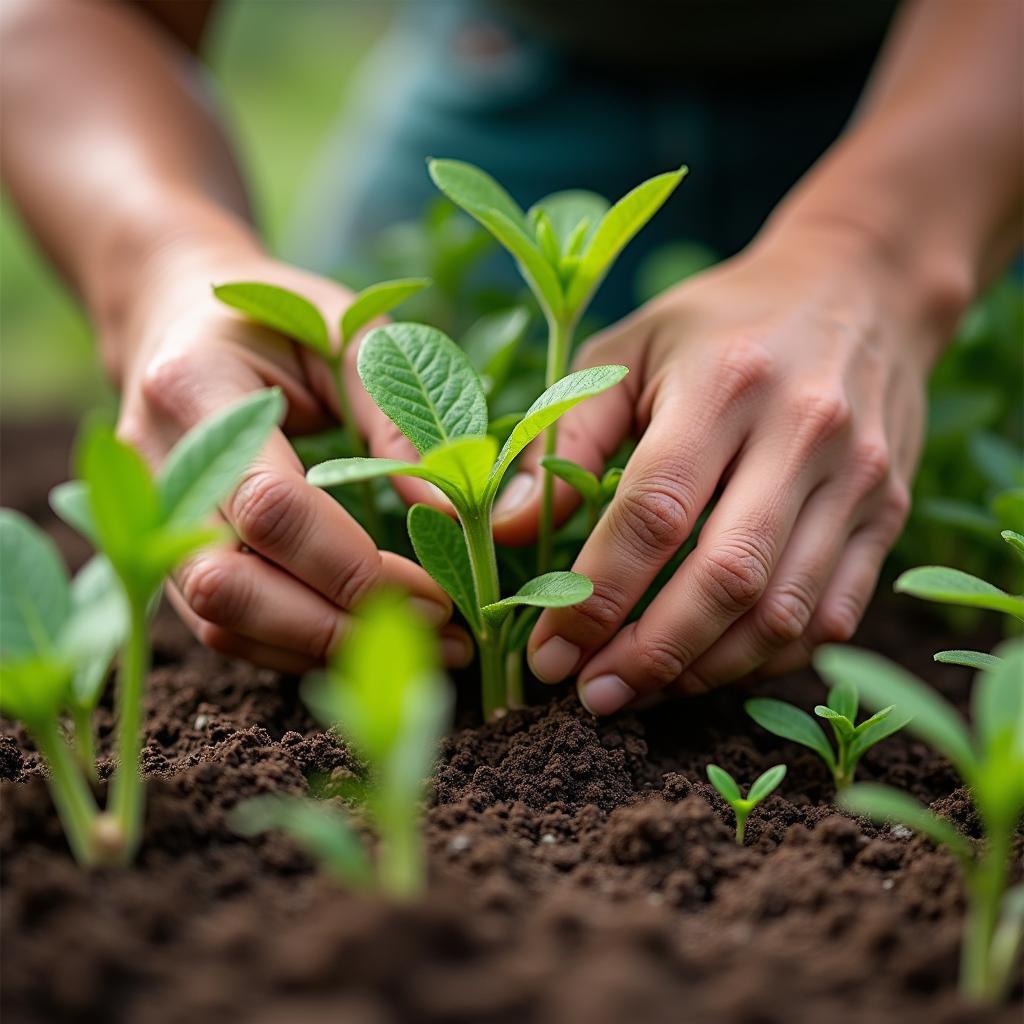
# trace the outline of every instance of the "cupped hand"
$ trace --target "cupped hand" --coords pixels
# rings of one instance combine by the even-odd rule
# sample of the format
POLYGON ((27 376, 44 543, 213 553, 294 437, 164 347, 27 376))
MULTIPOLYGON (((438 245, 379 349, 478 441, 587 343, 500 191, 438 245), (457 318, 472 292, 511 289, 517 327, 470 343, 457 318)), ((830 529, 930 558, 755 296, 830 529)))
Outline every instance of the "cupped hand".
MULTIPOLYGON (((818 643, 850 639, 871 596, 882 562, 908 515, 908 484, 922 444, 925 376, 938 345, 934 325, 918 314, 898 275, 882 258, 839 230, 823 228, 767 238, 739 256, 678 286, 582 347, 577 364, 625 363, 632 372, 618 388, 580 405, 561 422, 558 453, 597 472, 631 432, 640 437, 613 500, 572 567, 593 580, 593 596, 578 607, 544 611, 531 636, 527 653, 536 676, 554 684, 578 672, 579 697, 592 712, 606 715, 659 690, 698 694, 758 670, 772 674, 800 666, 818 643), (627 621, 634 607, 713 502, 694 549, 637 620, 627 621)), ((534 450, 495 520, 499 541, 523 544, 535 535, 540 490, 534 450)), ((572 492, 561 483, 556 492, 556 512, 562 519, 575 507, 572 492)))
MULTIPOLYGON (((239 538, 233 546, 207 551, 187 562, 168 585, 168 597, 198 638, 213 649, 282 671, 301 672, 320 662, 345 634, 348 611, 375 585, 388 582, 408 592, 427 620, 442 631, 444 656, 450 665, 466 664, 473 652, 465 632, 448 624, 452 602, 418 565, 397 555, 378 551, 368 534, 325 492, 307 484, 301 463, 285 436, 324 429, 339 418, 330 370, 320 358, 273 331, 250 322, 215 301, 210 285, 237 280, 258 280, 292 288, 317 304, 327 323, 334 326, 351 297, 341 286, 271 260, 258 251, 214 249, 173 253, 147 269, 131 303, 106 329, 122 334, 103 347, 125 354, 118 367, 123 396, 119 432, 157 466, 182 434, 212 412, 256 389, 278 385, 287 397, 287 417, 220 511, 239 538)), ((349 396, 363 434, 394 447, 393 427, 371 402, 349 366, 349 396)))

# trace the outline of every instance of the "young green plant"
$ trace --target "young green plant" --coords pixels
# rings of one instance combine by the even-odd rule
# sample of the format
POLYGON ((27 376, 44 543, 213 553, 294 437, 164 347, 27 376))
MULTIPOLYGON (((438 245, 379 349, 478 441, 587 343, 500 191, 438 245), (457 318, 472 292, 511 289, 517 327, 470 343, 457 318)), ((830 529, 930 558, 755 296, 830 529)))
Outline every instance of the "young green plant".
POLYGON ((966 892, 967 913, 961 951, 960 985, 965 997, 978 1002, 995 1002, 1005 995, 1019 957, 1024 929, 1024 884, 1006 892, 1014 832, 1024 812, 1024 641, 1015 640, 1001 646, 996 664, 977 673, 972 694, 972 730, 955 709, 925 683, 881 656, 854 648, 824 647, 815 654, 814 663, 819 673, 835 685, 856 686, 867 703, 875 707, 893 699, 912 716, 906 728, 950 761, 969 789, 985 838, 977 844, 962 835, 953 825, 901 791, 883 785, 855 784, 841 795, 840 802, 847 810, 883 822, 900 823, 947 848, 960 863, 966 892))
MULTIPOLYGON (((235 282, 214 286, 214 295, 223 303, 262 325, 278 331, 322 357, 330 369, 343 428, 350 452, 359 458, 366 455, 365 444, 358 428, 344 379, 344 368, 347 351, 360 330, 373 320, 384 315, 431 284, 427 278, 406 278, 377 283, 356 294, 340 319, 338 327, 339 345, 333 346, 327 324, 316 306, 298 293, 280 286, 261 282, 235 282)), ((380 525, 377 507, 371 485, 367 481, 362 488, 363 519, 369 533, 376 539, 380 540, 380 525)))
POLYGON ((134 449, 117 439, 109 428, 95 424, 86 430, 77 458, 81 479, 61 486, 52 496, 54 506, 102 552, 70 584, 52 547, 30 524, 7 512, 0 524, 5 567, 0 588, 3 628, 3 709, 29 728, 51 770, 50 785, 72 850, 81 863, 124 863, 132 857, 140 840, 144 792, 140 772, 142 702, 149 661, 148 616, 164 578, 186 557, 220 538, 222 531, 207 524, 208 517, 233 486, 283 415, 283 396, 275 388, 250 395, 189 431, 169 454, 157 479, 134 449), (112 653, 122 646, 117 692, 116 764, 105 814, 99 814, 86 782, 95 769, 91 759, 91 713, 100 696, 112 653), (73 718, 80 761, 76 761, 60 736, 58 719, 66 712, 73 718))
POLYGON ((743 706, 750 717, 769 732, 807 747, 819 755, 830 771, 837 791, 844 789, 852 782, 858 762, 867 750, 905 726, 910 717, 893 704, 882 708, 859 725, 855 725, 859 701, 857 688, 852 683, 844 682, 831 687, 825 704, 814 707, 815 715, 829 722, 837 749, 832 748, 824 731, 810 715, 795 706, 773 698, 751 698, 743 706))
POLYGON ((614 495, 623 473, 620 467, 611 467, 600 477, 571 460, 545 454, 541 460, 541 465, 549 472, 574 488, 580 495, 583 500, 588 532, 592 531, 596 526, 604 507, 614 495))
MULTIPOLYGON (((484 226, 511 255, 544 314, 548 327, 546 386, 551 387, 568 369, 575 331, 590 302, 621 251, 661 207, 687 173, 686 167, 656 176, 638 186, 613 205, 591 191, 575 190, 554 193, 524 212, 503 187, 482 170, 464 162, 434 158, 428 162, 429 175, 442 193, 484 226)), ((538 555, 541 572, 550 567, 552 558, 554 477, 545 472, 538 555)), ((545 454, 554 456, 557 448, 557 432, 552 425, 545 436, 545 454)))
POLYGON ((424 568, 448 592, 466 620, 479 646, 484 712, 490 717, 522 699, 508 690, 505 654, 518 607, 566 607, 587 599, 593 590, 589 579, 571 572, 549 572, 527 582, 516 594, 502 599, 491 524, 492 506, 505 473, 523 449, 558 418, 585 398, 601 393, 619 382, 628 371, 622 366, 598 366, 572 373, 545 390, 515 425, 501 449, 488 431, 487 403, 481 381, 463 351, 443 333, 422 324, 400 323, 375 329, 362 341, 357 370, 370 396, 420 453, 420 462, 362 458, 334 460, 310 469, 308 481, 322 487, 359 482, 383 476, 414 476, 434 484, 451 502, 462 529, 445 513, 425 505, 414 505, 408 516, 409 537, 424 568))
POLYGON ((778 787, 788 770, 785 765, 776 765, 762 773, 751 786, 746 798, 743 797, 737 783, 729 773, 715 764, 709 764, 706 769, 707 776, 712 785, 733 810, 736 821, 736 842, 740 845, 744 845, 746 821, 752 810, 778 787))
POLYGON ((260 796, 240 805, 233 816, 237 829, 249 835, 272 829, 287 831, 341 880, 358 888, 377 888, 398 899, 407 899, 422 891, 425 875, 420 825, 423 784, 435 760, 438 744, 451 715, 452 693, 440 671, 436 639, 401 595, 378 591, 360 606, 345 644, 333 658, 326 674, 312 678, 304 689, 308 705, 327 726, 336 725, 368 767, 368 779, 359 788, 359 799, 378 837, 376 857, 371 859, 347 815, 332 801, 277 795, 260 796))

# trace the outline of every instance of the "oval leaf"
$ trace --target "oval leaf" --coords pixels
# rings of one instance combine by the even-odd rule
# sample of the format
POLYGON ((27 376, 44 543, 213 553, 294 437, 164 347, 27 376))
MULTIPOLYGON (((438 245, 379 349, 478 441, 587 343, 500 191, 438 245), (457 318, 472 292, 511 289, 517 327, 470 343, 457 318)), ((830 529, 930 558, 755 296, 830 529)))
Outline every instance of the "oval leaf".
POLYGON ((830 688, 826 704, 834 711, 848 720, 851 724, 855 722, 858 708, 858 694, 855 686, 847 681, 830 688))
POLYGON ((811 717, 800 709, 781 701, 770 698, 753 698, 745 702, 744 707, 748 715, 769 732, 808 747, 818 753, 831 769, 835 769, 835 758, 826 736, 811 717))
POLYGON ((89 504, 88 488, 84 481, 74 480, 57 485, 49 492, 49 504, 58 517, 90 541, 96 547, 97 540, 89 504))
POLYGON ((343 314, 340 323, 340 334, 344 348, 348 345, 358 331, 371 321, 389 312, 405 301, 429 286, 431 282, 429 278, 406 278, 381 282, 370 286, 357 294, 352 303, 343 314))
POLYGON ((363 340, 358 356, 358 372, 370 396, 421 453, 459 437, 485 434, 487 427, 486 401, 480 381, 464 353, 441 331, 420 324, 398 323, 375 329, 363 340))
POLYGON ((586 576, 572 572, 559 571, 543 574, 525 583, 516 594, 485 606, 481 609, 486 617, 495 621, 501 621, 514 606, 527 606, 547 608, 572 606, 588 599, 593 594, 593 584, 586 576))
POLYGON ((1003 644, 999 649, 1000 655, 995 666, 980 673, 975 682, 972 697, 972 717, 983 750, 991 750, 998 745, 1000 735, 1007 733, 1013 738, 1013 746, 1024 755, 1024 640, 1015 640, 1003 644))
POLYGON ((462 509, 479 507, 483 502, 487 482, 497 454, 498 446, 496 439, 489 435, 464 437, 433 449, 424 455, 421 466, 434 479, 446 481, 447 486, 437 484, 451 498, 454 492, 453 502, 462 509))
POLYGON ((361 457, 352 457, 340 459, 330 460, 313 467, 307 472, 306 479, 312 485, 323 488, 361 482, 388 476, 416 476, 436 482, 431 475, 418 464, 392 459, 361 457))
POLYGON ((706 773, 709 780, 718 793, 731 805, 742 800, 742 795, 737 784, 730 774, 715 764, 709 764, 706 768, 706 773))
POLYGON ((981 652, 966 650, 955 650, 937 651, 933 656, 934 661, 946 664, 953 664, 980 670, 984 670, 994 668, 999 664, 1001 659, 993 655, 981 652))
POLYGON ((602 485, 596 476, 588 470, 571 460, 547 455, 542 457, 541 464, 546 470, 573 487, 577 491, 588 501, 594 501, 602 496, 602 485))
POLYGON ((923 566, 906 571, 895 581, 894 590, 935 602, 996 610, 1024 619, 1024 598, 1010 595, 988 582, 956 569, 937 566, 923 566))
POLYGON ((423 567, 451 598, 474 632, 478 633, 481 626, 480 615, 469 556, 461 527, 447 515, 427 505, 417 504, 410 508, 407 520, 408 532, 417 558, 423 567))
POLYGON ((280 286, 258 282, 235 282, 213 287, 214 295, 223 303, 243 313, 254 321, 280 332, 327 357, 332 355, 326 324, 318 309, 301 295, 280 286))
POLYGON ((786 775, 787 769, 786 765, 777 765, 768 769, 753 782, 746 799, 752 804, 758 804, 776 789, 786 775))

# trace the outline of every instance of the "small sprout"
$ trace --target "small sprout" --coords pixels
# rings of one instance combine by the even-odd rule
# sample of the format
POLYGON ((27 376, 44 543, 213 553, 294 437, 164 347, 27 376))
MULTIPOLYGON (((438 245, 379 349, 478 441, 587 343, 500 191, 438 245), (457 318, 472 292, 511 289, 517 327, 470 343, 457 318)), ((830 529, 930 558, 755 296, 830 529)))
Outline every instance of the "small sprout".
POLYGON ((834 752, 823 729, 804 711, 788 703, 771 698, 751 698, 743 706, 750 717, 769 732, 807 747, 819 755, 830 771, 837 792, 851 783, 859 760, 867 750, 905 726, 909 719, 907 715, 895 710, 895 705, 886 706, 859 725, 854 724, 858 709, 858 690, 850 680, 844 680, 831 688, 825 705, 817 705, 814 710, 817 716, 829 722, 836 744, 834 752))
MULTIPOLYGON (((642 183, 613 205, 594 193, 581 190, 562 191, 541 200, 525 213, 500 184, 484 171, 465 162, 443 159, 428 160, 429 175, 442 193, 485 227, 512 256, 544 314, 548 327, 546 385, 552 386, 567 372, 575 331, 592 298, 622 250, 664 204, 688 172, 685 166, 642 183)), ((545 473, 539 548, 539 570, 544 571, 551 566, 553 535, 553 477, 545 473)), ((552 457, 556 451, 556 431, 553 423, 546 430, 545 453, 552 457)))
POLYGON ((521 700, 519 693, 509 691, 506 660, 517 607, 566 607, 587 599, 593 588, 588 580, 572 572, 549 572, 527 582, 516 594, 502 600, 491 523, 492 507, 505 474, 519 453, 555 420, 583 400, 611 388, 627 374, 625 366, 596 366, 572 373, 547 389, 512 428, 501 448, 488 432, 487 404, 481 381, 464 352, 439 330, 417 324, 397 323, 371 331, 361 346, 357 369, 369 395, 421 454, 420 462, 364 458, 337 459, 312 468, 306 478, 322 488, 387 476, 414 476, 432 483, 444 493, 454 508, 460 524, 430 506, 418 505, 409 510, 408 527, 413 547, 424 568, 450 595, 471 628, 480 649, 484 712, 490 717, 521 700))
MULTIPOLYGON (((339 346, 332 345, 327 324, 317 307, 304 297, 286 288, 261 282, 236 282, 213 286, 214 295, 224 304, 242 313, 250 319, 285 335, 321 356, 330 368, 343 427, 350 451, 355 456, 366 456, 366 447, 358 428, 345 382, 344 367, 347 350, 360 331, 373 320, 384 315, 431 284, 428 278, 406 278, 377 283, 356 294, 339 321, 339 346)), ((367 481, 362 488, 364 523, 372 537, 380 538, 381 531, 375 498, 371 484, 367 481)))
POLYGON ((712 785, 733 810, 736 818, 736 841, 740 846, 744 844, 746 822, 752 810, 778 787, 788 770, 785 765, 776 765, 762 773, 751 786, 746 798, 743 798, 737 783, 729 773, 715 764, 709 764, 706 769, 707 776, 712 785))
POLYGON ((359 799, 378 837, 376 856, 371 858, 360 835, 337 802, 275 795, 260 796, 238 806, 233 821, 240 832, 250 835, 277 828, 290 834, 338 878, 358 888, 377 888, 400 900, 419 894, 426 880, 420 825, 423 784, 435 760, 437 746, 451 715, 452 695, 440 671, 436 639, 402 596, 379 591, 361 605, 348 638, 324 675, 311 679, 305 689, 307 704, 326 725, 336 725, 368 766, 368 782, 359 788, 359 799))
POLYGON ((1014 832, 1024 811, 1024 644, 1018 639, 1000 647, 998 664, 977 673, 972 694, 972 730, 955 709, 924 682, 879 655, 853 648, 824 647, 815 654, 815 667, 826 678, 838 684, 855 681, 865 701, 875 707, 893 699, 911 715, 906 728, 948 759, 968 787, 985 835, 980 845, 961 835, 952 824, 906 794, 884 785, 856 784, 840 795, 840 803, 849 811, 888 824, 902 824, 947 848, 960 863, 968 906, 961 952, 960 983, 963 994, 972 1001, 994 1003, 1006 996, 1024 939, 1024 885, 1006 891, 1014 832))
POLYGON ((618 467, 612 467, 600 478, 590 471, 571 460, 554 456, 546 455, 541 458, 541 465, 549 472, 574 488, 583 498, 586 513, 588 530, 593 530, 605 505, 614 495, 623 471, 618 467))
POLYGON ((94 425, 85 432, 78 459, 82 480, 62 485, 51 500, 101 551, 71 582, 51 542, 27 520, 8 510, 0 510, 0 618, 2 629, 0 708, 26 725, 50 770, 49 785, 73 854, 83 864, 126 862, 134 855, 141 835, 143 789, 140 774, 142 694, 149 663, 148 616, 164 578, 188 555, 221 537, 205 521, 231 489, 284 413, 281 393, 274 388, 251 395, 193 428, 171 451, 156 479, 138 454, 104 426, 94 425), (95 776, 91 718, 103 689, 111 661, 119 646, 122 652, 117 691, 116 767, 105 812, 101 814, 87 782, 95 776), (74 723, 77 762, 60 734, 59 721, 66 712, 74 723))

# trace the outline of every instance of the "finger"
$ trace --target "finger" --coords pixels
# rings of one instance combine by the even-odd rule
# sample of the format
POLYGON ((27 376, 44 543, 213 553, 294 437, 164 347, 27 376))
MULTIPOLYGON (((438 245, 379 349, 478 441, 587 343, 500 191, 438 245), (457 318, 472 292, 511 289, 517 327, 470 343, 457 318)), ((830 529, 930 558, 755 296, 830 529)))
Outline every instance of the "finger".
POLYGON ((471 637, 466 630, 459 626, 450 624, 441 631, 441 649, 444 663, 448 668, 459 669, 468 667, 473 660, 475 651, 471 637))
POLYGON ((592 580, 595 589, 588 600, 572 608, 547 611, 541 615, 528 646, 531 669, 544 682, 558 682, 567 677, 586 656, 610 640, 660 570, 683 544, 741 443, 748 423, 745 415, 723 416, 716 405, 701 406, 692 392, 677 391, 662 398, 649 427, 627 465, 614 498, 572 567, 592 580))

